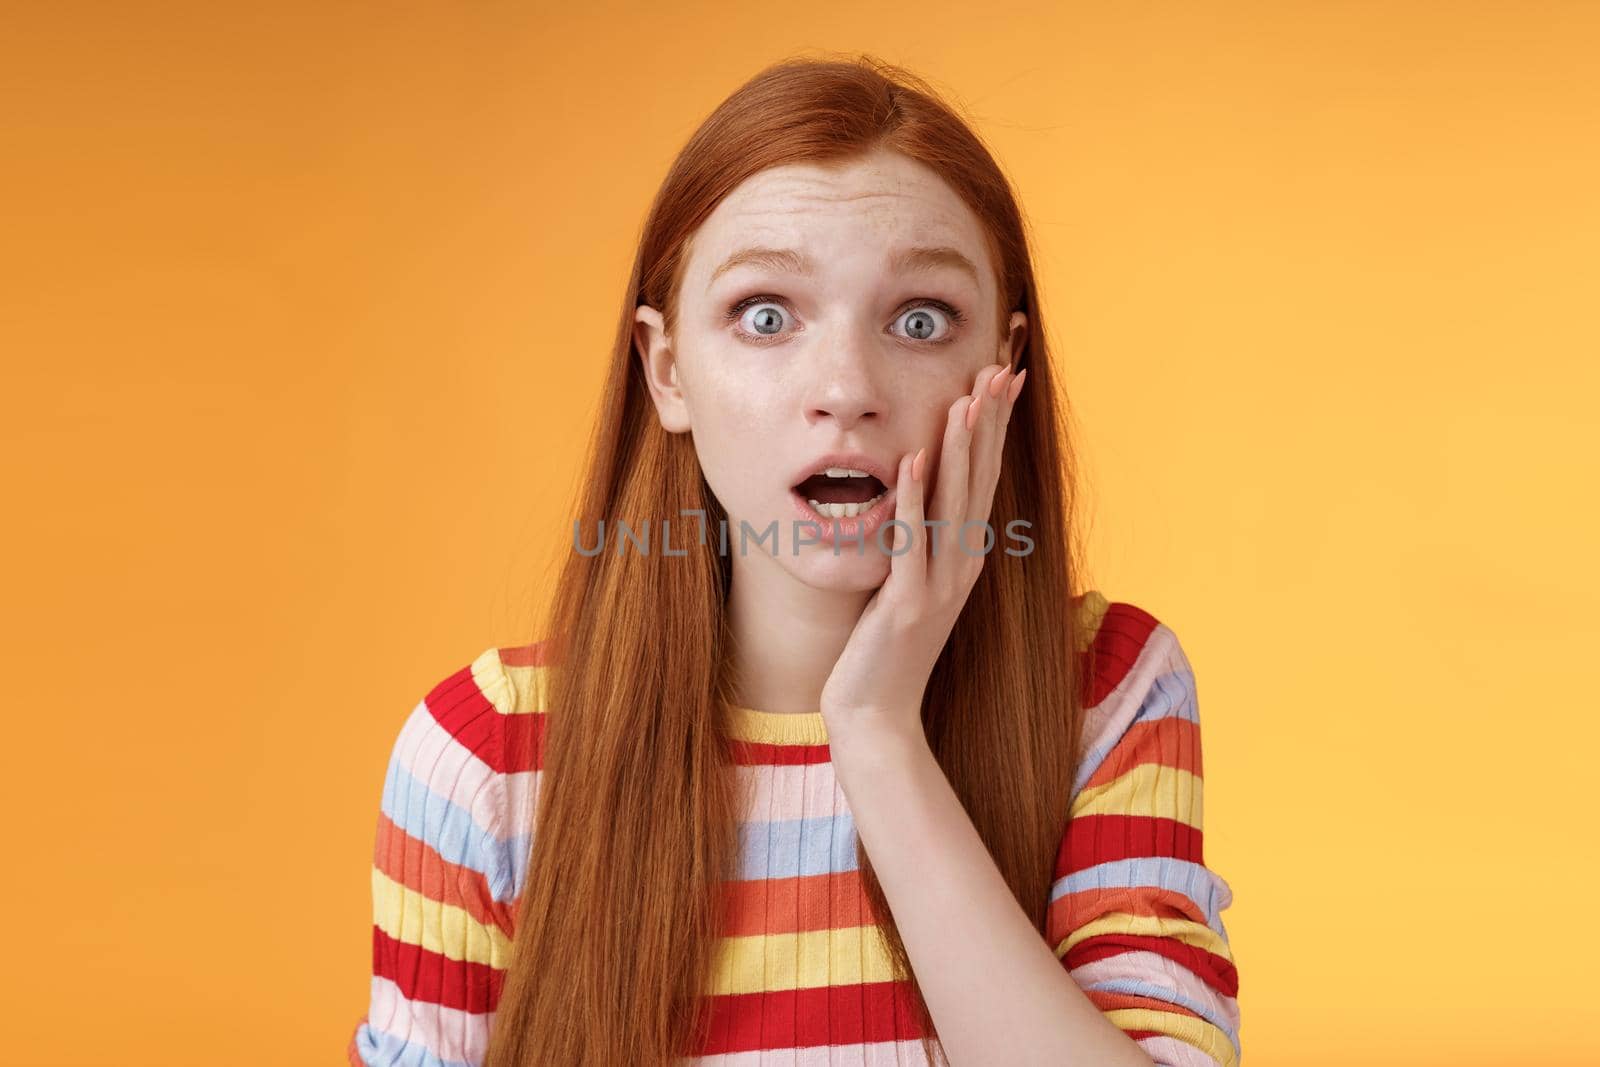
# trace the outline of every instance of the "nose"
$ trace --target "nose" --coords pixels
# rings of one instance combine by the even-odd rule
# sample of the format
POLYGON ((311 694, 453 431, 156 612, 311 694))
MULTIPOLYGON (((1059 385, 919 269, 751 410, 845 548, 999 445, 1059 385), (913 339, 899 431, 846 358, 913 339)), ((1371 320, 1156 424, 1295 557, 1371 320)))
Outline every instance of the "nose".
POLYGON ((849 327, 841 327, 820 340, 808 361, 813 369, 809 379, 805 399, 805 417, 809 424, 831 419, 841 429, 849 430, 866 420, 881 420, 884 414, 885 400, 874 346, 856 330, 849 327))

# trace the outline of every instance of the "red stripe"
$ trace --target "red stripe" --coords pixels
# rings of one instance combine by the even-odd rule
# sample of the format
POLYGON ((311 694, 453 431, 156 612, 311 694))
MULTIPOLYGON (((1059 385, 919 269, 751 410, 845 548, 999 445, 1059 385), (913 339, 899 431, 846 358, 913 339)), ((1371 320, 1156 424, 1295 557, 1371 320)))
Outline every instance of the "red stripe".
POLYGON ((512 937, 514 929, 515 901, 505 904, 493 900, 486 877, 476 870, 447 861, 430 845, 410 835, 394 823, 387 814, 380 812, 376 836, 374 862, 376 868, 397 883, 433 901, 461 908, 479 923, 498 927, 507 937, 512 937))
POLYGON ((542 768, 546 713, 502 713, 488 698, 476 683, 470 665, 456 671, 430 691, 426 698, 427 706, 440 726, 497 774, 501 775, 542 768))
POLYGON ((829 744, 805 745, 780 745, 736 739, 729 739, 731 760, 736 765, 785 766, 818 764, 828 762, 831 757, 829 744))
POLYGON ((1163 918, 1182 918, 1206 926, 1206 915, 1198 904, 1186 894, 1176 890, 1147 886, 1115 886, 1083 889, 1055 898, 1049 905, 1047 913, 1047 931, 1052 948, 1058 946, 1074 931, 1093 921, 1114 913, 1138 916, 1159 916, 1163 918))
POLYGON ((1177 962, 1188 968, 1215 990, 1228 996, 1238 997, 1238 975, 1234 964, 1226 958, 1175 939, 1129 934, 1105 934, 1088 938, 1071 949, 1062 961, 1069 971, 1096 960, 1112 957, 1130 951, 1147 951, 1177 962))
POLYGON ((694 1055, 712 1055, 768 1049, 788 1050, 795 1047, 906 1040, 920 1037, 907 982, 881 982, 701 997, 700 1013, 708 1028, 705 1041, 694 1055))
POLYGON ((1083 789, 1090 789, 1106 784, 1139 766, 1149 764, 1186 771, 1198 778, 1202 776, 1202 746, 1198 723, 1175 715, 1136 721, 1129 727, 1085 783, 1083 789))
MULTIPOLYGON (((543 768, 548 708, 523 713, 503 714, 499 725, 503 735, 502 746, 505 769, 508 773, 538 770, 543 768)), ((497 651, 504 667, 544 667, 554 663, 553 643, 547 640, 524 645, 501 648, 497 651)))
POLYGON ((1104 1012, 1113 1010, 1130 1008, 1160 1011, 1192 1018, 1203 1019, 1202 1015, 1181 1005, 1154 997, 1112 992, 1094 989, 1086 989, 1085 994, 1104 1012))
POLYGON ((547 712, 542 711, 533 713, 500 715, 506 773, 537 770, 542 769, 547 723, 547 712))
POLYGON ((449 734, 497 773, 505 773, 503 730, 499 720, 504 718, 478 687, 468 666, 459 669, 437 685, 425 698, 427 707, 435 719, 449 734))
POLYGON ((732 937, 828 930, 868 925, 873 923, 871 905, 865 895, 859 869, 807 876, 729 881, 722 882, 724 909, 722 935, 732 937))
POLYGON ((1080 661, 1085 664, 1083 701, 1086 708, 1098 705, 1128 674, 1151 633, 1160 625, 1155 617, 1136 606, 1120 602, 1109 604, 1093 640, 1080 661))
POLYGON ((547 639, 522 645, 501 647, 498 651, 501 662, 508 667, 537 667, 551 665, 555 660, 553 643, 547 639))
POLYGON ((407 999, 437 1004, 468 1012, 481 1013, 494 1010, 499 1001, 505 972, 481 963, 454 960, 416 945, 391 938, 379 926, 373 925, 373 974, 395 982, 407 999))
POLYGON ((1198 864, 1203 863, 1203 832, 1179 820, 1157 817, 1106 814, 1102 815, 1080 815, 1070 820, 1059 849, 1054 876, 1060 878, 1101 863, 1139 857, 1174 857, 1198 864))

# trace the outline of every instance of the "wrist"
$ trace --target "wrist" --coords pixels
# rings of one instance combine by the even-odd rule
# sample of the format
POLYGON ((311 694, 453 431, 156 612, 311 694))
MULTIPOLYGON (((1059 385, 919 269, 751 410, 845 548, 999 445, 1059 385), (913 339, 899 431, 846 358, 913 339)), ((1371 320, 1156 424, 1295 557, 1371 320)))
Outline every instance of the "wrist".
POLYGON ((894 755, 929 747, 922 723, 920 708, 896 709, 829 708, 826 704, 821 710, 836 762, 840 754, 865 754, 894 755))

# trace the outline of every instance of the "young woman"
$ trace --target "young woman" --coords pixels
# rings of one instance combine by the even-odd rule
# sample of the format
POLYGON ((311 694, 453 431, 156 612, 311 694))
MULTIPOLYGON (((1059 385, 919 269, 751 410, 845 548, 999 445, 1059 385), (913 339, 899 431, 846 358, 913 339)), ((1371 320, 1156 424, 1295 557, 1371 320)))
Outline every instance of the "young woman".
POLYGON ((570 554, 540 633, 525 645, 489 649, 435 686, 409 716, 393 749, 375 846, 372 1001, 348 1048, 352 1064, 631 1067, 672 1064, 1235 1065, 1239 1060, 1237 978, 1221 916, 1232 891, 1202 860, 1201 751, 1193 675, 1173 632, 1140 608, 1074 588, 1080 544, 1070 527, 1072 468, 1022 219, 1006 179, 973 132, 914 75, 866 58, 779 63, 742 86, 703 123, 673 165, 650 212, 624 303, 570 554))

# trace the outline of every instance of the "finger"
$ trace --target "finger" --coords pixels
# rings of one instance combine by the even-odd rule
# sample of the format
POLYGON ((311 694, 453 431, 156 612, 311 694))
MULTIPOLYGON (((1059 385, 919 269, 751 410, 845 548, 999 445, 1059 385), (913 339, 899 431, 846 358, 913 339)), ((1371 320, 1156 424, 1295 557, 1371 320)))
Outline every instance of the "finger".
POLYGON ((1028 372, 1026 368, 1018 374, 1008 390, 1008 398, 1014 408, 1015 403, 1020 395, 1024 381, 1028 372))
POLYGON ((968 509, 969 519, 987 521, 991 515, 994 496, 1002 466, 1007 427, 1020 389, 1021 376, 1012 379, 1008 373, 997 376, 999 398, 996 402, 991 421, 987 427, 980 427, 980 439, 974 443, 974 470, 972 476, 972 495, 968 509))
POLYGON ((971 433, 966 426, 969 410, 974 398, 969 394, 955 400, 947 411, 947 419, 936 470, 932 483, 932 500, 928 512, 928 521, 945 524, 928 530, 930 550, 936 560, 930 565, 937 568, 939 559, 949 554, 954 532, 958 527, 969 496, 968 481, 968 458, 971 433))
POLYGON ((995 405, 988 392, 997 374, 1006 369, 1002 363, 993 363, 979 371, 962 425, 954 440, 946 440, 947 452, 954 450, 961 454, 952 460, 960 469, 960 481, 939 477, 939 491, 950 490, 946 500, 946 512, 938 516, 950 524, 944 528, 947 560, 963 552, 963 525, 970 516, 973 463, 978 455, 974 449, 974 437, 982 427, 995 405))
POLYGON ((981 369, 977 374, 972 394, 977 400, 969 413, 967 424, 969 429, 975 429, 979 418, 992 407, 991 400, 998 392, 997 382, 1009 368, 1004 364, 997 363, 981 369))
POLYGON ((922 521, 924 514, 924 493, 920 475, 926 448, 903 456, 897 470, 895 519, 906 525, 895 527, 890 577, 908 589, 919 589, 926 580, 927 553, 922 521))

